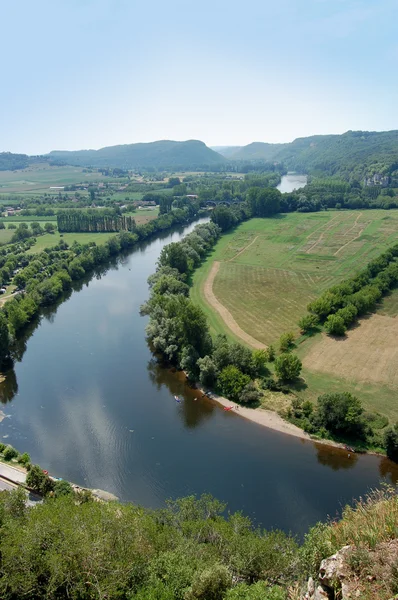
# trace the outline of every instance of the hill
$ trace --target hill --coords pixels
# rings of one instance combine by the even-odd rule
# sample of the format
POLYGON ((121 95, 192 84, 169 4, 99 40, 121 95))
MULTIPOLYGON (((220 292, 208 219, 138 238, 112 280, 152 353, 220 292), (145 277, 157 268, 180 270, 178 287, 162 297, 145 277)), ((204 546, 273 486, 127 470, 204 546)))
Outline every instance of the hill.
POLYGON ((105 147, 98 150, 64 151, 52 151, 46 156, 53 163, 62 163, 76 166, 109 167, 128 169, 142 169, 151 168, 168 170, 208 168, 223 164, 226 160, 221 155, 207 147, 202 141, 192 140, 181 142, 164 140, 148 143, 142 143, 105 147))
POLYGON ((365 175, 369 176, 378 173, 390 175, 398 169, 398 131, 379 132, 349 131, 341 135, 321 135, 302 138, 298 138, 289 144, 272 144, 256 142, 242 148, 229 158, 236 160, 261 160, 281 162, 289 169, 312 174, 319 174, 338 175, 347 179, 362 179, 365 175))
POLYGON ((243 146, 213 146, 215 147, 211 147, 211 149, 220 154, 226 158, 229 158, 238 152, 242 147, 243 146))
POLYGON ((8 152, 2 152, 0 155, 0 171, 23 169, 28 166, 28 156, 24 154, 15 154, 8 152))

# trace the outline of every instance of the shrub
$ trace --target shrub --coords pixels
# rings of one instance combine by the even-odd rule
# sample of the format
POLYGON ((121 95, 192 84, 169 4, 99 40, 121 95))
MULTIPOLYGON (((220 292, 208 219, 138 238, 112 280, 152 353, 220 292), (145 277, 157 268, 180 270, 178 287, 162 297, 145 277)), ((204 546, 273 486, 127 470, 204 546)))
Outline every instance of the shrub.
POLYGON ((363 421, 362 417, 363 409, 360 400, 348 393, 344 392, 343 393, 325 394, 318 397, 317 414, 317 418, 320 425, 326 428, 329 432, 352 434, 363 434, 363 421))
POLYGON ((3 443, 0 443, 0 453, 3 453, 6 447, 7 446, 3 443))
POLYGON ((288 332, 286 333, 281 335, 279 343, 280 351, 280 352, 284 353, 286 352, 293 347, 294 343, 295 336, 292 332, 288 332))
POLYGON ((4 459, 8 461, 12 460, 14 458, 18 457, 19 455, 18 451, 14 448, 12 446, 8 445, 5 449, 3 453, 4 459))
POLYGON ((238 400, 242 391, 246 385, 250 382, 250 377, 244 374, 236 367, 232 365, 229 365, 222 370, 219 376, 218 381, 220 387, 223 394, 228 398, 234 400, 238 400))
POLYGON ((295 355, 288 353, 284 353, 277 358, 275 362, 275 371, 278 377, 282 380, 291 381, 297 378, 300 374, 302 368, 302 364, 299 358, 295 355))
POLYGON ((310 314, 301 318, 298 323, 300 329, 303 334, 314 329, 319 323, 319 320, 317 316, 312 314, 310 314))
POLYGON ((384 437, 384 444, 388 458, 389 458, 395 462, 398 462, 398 430, 397 426, 394 428, 390 428, 385 432, 384 437))
POLYGON ((253 381, 250 381, 243 389, 241 393, 239 398, 240 402, 247 404, 253 404, 258 403, 261 397, 261 394, 253 381))
POLYGON ((25 466, 31 462, 31 460, 29 454, 26 452, 19 456, 18 461, 21 464, 25 466))
POLYGON ((333 314, 329 315, 325 323, 325 329, 329 335, 343 336, 345 333, 347 328, 345 324, 344 319, 340 316, 333 314))
POLYGON ((266 352, 267 360, 269 362, 273 362, 275 359, 276 354, 275 349, 272 345, 270 345, 265 352, 266 352))
POLYGON ((56 497, 73 495, 74 493, 73 489, 70 483, 64 480, 60 480, 60 481, 55 482, 53 492, 54 490, 54 496, 56 497))

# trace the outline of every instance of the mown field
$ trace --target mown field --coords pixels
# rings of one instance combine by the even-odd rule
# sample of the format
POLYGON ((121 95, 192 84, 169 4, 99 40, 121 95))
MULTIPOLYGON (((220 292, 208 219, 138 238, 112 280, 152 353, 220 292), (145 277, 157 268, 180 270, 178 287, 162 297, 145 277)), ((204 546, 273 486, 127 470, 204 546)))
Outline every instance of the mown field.
MULTIPOLYGON (((329 286, 357 272, 387 247, 398 241, 398 211, 367 211, 338 211, 310 214, 291 214, 272 219, 254 219, 241 225, 233 232, 222 238, 209 258, 195 274, 192 298, 205 309, 213 333, 227 333, 229 337, 244 342, 209 304, 206 298, 206 282, 215 263, 220 262, 213 284, 213 292, 220 303, 226 307, 240 328, 264 344, 276 343, 281 334, 290 330, 298 333, 297 321, 305 314, 307 304, 329 286)), ((396 400, 398 389, 398 289, 383 300, 376 314, 364 318, 341 339, 333 338, 321 333, 304 340, 298 336, 297 352, 303 363, 302 377, 295 390, 298 396, 315 402, 318 396, 326 392, 347 391, 361 398, 365 409, 378 411, 384 414, 393 422, 398 421, 398 404, 396 400)))
POLYGON ((269 219, 253 219, 240 225, 235 231, 223 237, 207 260, 195 274, 192 296, 202 306, 209 317, 212 332, 227 332, 230 336, 238 337, 211 307, 205 297, 205 282, 215 261, 220 262, 218 272, 214 280, 213 291, 217 299, 229 311, 240 328, 260 342, 267 344, 274 343, 281 334, 289 330, 297 331, 297 320, 305 314, 307 304, 330 286, 358 271, 387 247, 398 240, 398 211, 367 210, 363 211, 332 211, 308 214, 302 213, 293 213, 269 219))
POLYGON ((26 169, 14 171, 0 171, 0 198, 2 194, 16 193, 19 194, 35 192, 39 192, 56 193, 56 190, 50 190, 50 187, 57 186, 62 186, 85 182, 89 183, 101 181, 118 181, 117 179, 107 178, 100 173, 96 172, 92 173, 84 173, 82 168, 70 166, 50 166, 46 163, 35 165, 26 169))

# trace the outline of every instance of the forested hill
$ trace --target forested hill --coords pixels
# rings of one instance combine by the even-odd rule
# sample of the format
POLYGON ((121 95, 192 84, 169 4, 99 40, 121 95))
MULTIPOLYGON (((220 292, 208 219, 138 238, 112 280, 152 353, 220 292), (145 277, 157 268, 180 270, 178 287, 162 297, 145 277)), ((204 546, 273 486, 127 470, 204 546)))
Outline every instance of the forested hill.
POLYGON ((230 157, 235 160, 262 160, 282 162, 288 169, 315 174, 338 175, 347 179, 358 179, 378 173, 389 175, 398 169, 398 131, 377 132, 349 131, 341 135, 322 135, 296 139, 291 143, 283 144, 253 143, 240 149, 230 157))
POLYGON ((26 168, 28 165, 28 156, 24 154, 15 154, 8 152, 0 152, 0 171, 10 170, 14 170, 26 168))
POLYGON ((66 151, 53 151, 46 157, 53 162, 81 166, 87 166, 100 167, 104 166, 127 169, 146 169, 151 168, 168 170, 210 168, 225 163, 225 158, 216 152, 207 147, 203 142, 195 140, 183 141, 185 142, 167 141, 159 141, 148 143, 141 143, 106 147, 98 150, 66 151))

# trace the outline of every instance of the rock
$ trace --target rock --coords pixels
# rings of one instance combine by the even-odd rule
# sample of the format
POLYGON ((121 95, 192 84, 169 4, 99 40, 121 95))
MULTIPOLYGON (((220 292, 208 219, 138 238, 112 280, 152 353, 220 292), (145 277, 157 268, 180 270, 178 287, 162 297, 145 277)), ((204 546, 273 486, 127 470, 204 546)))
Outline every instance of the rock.
POLYGON ((315 585, 314 581, 312 577, 310 577, 308 581, 307 589, 308 591, 309 597, 313 596, 315 592, 315 585))
POLYGON ((321 586, 318 586, 315 591, 314 595, 312 596, 311 600, 330 600, 331 597, 330 597, 328 592, 321 586))
POLYGON ((345 560, 348 554, 351 550, 351 546, 344 546, 342 549, 332 556, 322 561, 320 566, 319 579, 323 586, 332 590, 340 589, 343 582, 347 575, 347 568, 345 565, 345 560))

